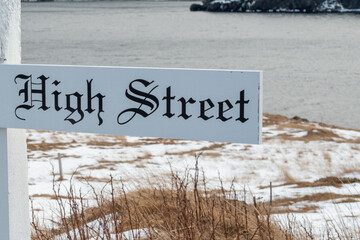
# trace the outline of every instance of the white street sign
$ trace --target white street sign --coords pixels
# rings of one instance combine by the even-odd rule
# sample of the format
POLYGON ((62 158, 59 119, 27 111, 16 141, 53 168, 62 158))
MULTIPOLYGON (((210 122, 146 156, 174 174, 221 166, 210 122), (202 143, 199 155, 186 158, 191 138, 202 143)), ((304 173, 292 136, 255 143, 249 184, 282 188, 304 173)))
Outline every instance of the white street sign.
POLYGON ((245 143, 261 143, 262 104, 261 100, 262 80, 262 73, 257 71, 205 70, 105 67, 58 66, 42 65, 0 65, 0 76, 1 80, 0 95, 0 128, 18 128, 123 135, 232 142, 245 143))

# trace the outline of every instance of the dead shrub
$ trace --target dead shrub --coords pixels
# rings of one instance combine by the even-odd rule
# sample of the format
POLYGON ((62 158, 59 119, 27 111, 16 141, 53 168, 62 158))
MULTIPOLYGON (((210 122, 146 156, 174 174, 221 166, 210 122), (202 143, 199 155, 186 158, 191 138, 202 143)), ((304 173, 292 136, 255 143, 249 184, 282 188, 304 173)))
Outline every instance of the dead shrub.
POLYGON ((250 240, 261 239, 268 240, 297 239, 291 231, 282 229, 271 221, 271 207, 262 203, 257 203, 255 197, 251 202, 247 201, 245 196, 236 190, 233 183, 229 189, 224 188, 220 179, 221 188, 216 191, 209 190, 206 183, 205 174, 200 172, 196 164, 195 171, 186 170, 182 176, 172 171, 170 181, 161 183, 145 188, 140 188, 135 191, 128 192, 123 182, 118 186, 114 186, 114 180, 111 176, 106 187, 99 192, 94 189, 92 194, 97 206, 88 207, 85 199, 81 192, 76 193, 73 186, 69 188, 67 198, 60 197, 60 185, 54 184, 54 197, 58 203, 56 213, 59 219, 54 219, 55 228, 40 226, 39 221, 33 213, 32 227, 33 231, 32 239, 82 239, 175 239, 229 239, 250 240), (123 234, 127 231, 128 235, 123 234), (143 229, 142 233, 139 229, 143 229))

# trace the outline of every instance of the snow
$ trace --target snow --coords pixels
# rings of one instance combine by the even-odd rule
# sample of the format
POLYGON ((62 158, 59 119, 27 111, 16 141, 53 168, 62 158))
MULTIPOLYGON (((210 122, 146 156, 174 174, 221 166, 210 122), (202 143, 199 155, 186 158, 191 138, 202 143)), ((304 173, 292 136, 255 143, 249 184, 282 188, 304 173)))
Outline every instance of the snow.
POLYGON ((356 131, 349 130, 337 129, 332 129, 333 132, 338 135, 342 137, 343 138, 350 140, 355 140, 360 138, 360 132, 356 131))
MULTIPOLYGON (((111 216, 112 215, 106 215, 107 221, 105 224, 104 222, 102 219, 93 221, 88 223, 87 223, 90 228, 90 229, 94 229, 99 236, 108 236, 103 232, 104 227, 102 227, 106 224, 107 225, 106 229, 108 229, 111 233, 110 235, 110 239, 121 239, 132 240, 146 238, 149 234, 148 235, 149 230, 145 228, 139 229, 135 229, 127 231, 120 233, 119 232, 117 237, 116 234, 111 232, 115 232, 114 225, 108 223, 112 221, 111 216)), ((77 230, 73 230, 69 232, 71 239, 76 239, 80 238, 81 240, 81 235, 77 230)), ((54 240, 57 240, 68 239, 68 235, 64 233, 55 238, 54 240)), ((97 236, 91 236, 93 237, 88 240, 96 240, 100 238, 97 236)))
MULTIPOLYGON (((350 222, 355 220, 351 215, 360 216, 360 209, 357 202, 346 202, 345 199, 352 198, 356 200, 360 190, 360 183, 343 184, 339 187, 329 186, 307 187, 298 186, 296 182, 310 182, 327 177, 350 177, 360 179, 360 130, 345 129, 309 122, 311 123, 296 123, 294 127, 279 127, 279 124, 265 124, 263 128, 263 145, 253 145, 200 141, 173 140, 149 138, 57 132, 28 130, 29 188, 37 214, 51 220, 53 216, 51 208, 56 203, 50 198, 53 194, 53 178, 59 179, 58 155, 61 157, 65 181, 55 181, 55 186, 62 185, 60 195, 67 195, 66 188, 68 189, 71 182, 84 193, 91 192, 88 181, 100 190, 112 175, 116 181, 123 180, 129 190, 142 186, 150 181, 155 182, 167 176, 172 170, 181 174, 187 169, 193 172, 197 156, 199 160, 199 168, 204 171, 209 182, 209 187, 215 188, 219 186, 219 175, 225 187, 229 187, 233 179, 238 189, 246 189, 260 201, 270 201, 269 186, 272 182, 273 200, 288 198, 299 198, 324 193, 338 194, 343 196, 323 201, 296 201, 287 208, 294 211, 309 206, 315 206, 315 210, 302 213, 292 213, 297 220, 308 219, 313 224, 315 232, 320 236, 329 220, 350 222), (335 138, 326 137, 315 140, 309 137, 309 132, 319 135, 325 131, 334 133, 335 138)), ((275 218, 283 218, 284 214, 276 214, 275 218)))

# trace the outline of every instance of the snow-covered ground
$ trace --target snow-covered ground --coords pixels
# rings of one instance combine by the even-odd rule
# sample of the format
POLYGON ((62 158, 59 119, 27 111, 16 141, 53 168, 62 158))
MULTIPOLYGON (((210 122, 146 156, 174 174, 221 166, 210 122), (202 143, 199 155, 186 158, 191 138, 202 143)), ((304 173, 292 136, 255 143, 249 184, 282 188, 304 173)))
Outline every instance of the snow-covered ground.
POLYGON ((329 221, 337 221, 348 226, 356 226, 360 215, 359 201, 360 197, 360 131, 325 125, 325 124, 308 122, 300 118, 291 119, 276 115, 264 114, 263 143, 259 145, 248 145, 228 143, 163 139, 56 132, 28 130, 29 189, 37 215, 46 219, 54 217, 52 210, 55 205, 53 198, 53 179, 59 180, 59 157, 61 158, 64 180, 54 182, 63 185, 61 194, 66 196, 66 188, 71 180, 78 190, 85 194, 92 191, 88 183, 100 189, 105 185, 111 175, 117 180, 123 180, 128 188, 143 186, 150 181, 154 182, 169 175, 171 168, 180 173, 187 169, 193 170, 197 155, 199 160, 199 166, 205 173, 211 187, 215 188, 219 186, 219 175, 226 187, 234 180, 238 189, 246 189, 260 201, 270 201, 270 181, 273 185, 273 212, 275 217, 288 219, 288 213, 299 220, 307 219, 313 224, 315 232, 320 235, 324 232, 329 221), (336 178, 342 180, 335 184, 336 178))

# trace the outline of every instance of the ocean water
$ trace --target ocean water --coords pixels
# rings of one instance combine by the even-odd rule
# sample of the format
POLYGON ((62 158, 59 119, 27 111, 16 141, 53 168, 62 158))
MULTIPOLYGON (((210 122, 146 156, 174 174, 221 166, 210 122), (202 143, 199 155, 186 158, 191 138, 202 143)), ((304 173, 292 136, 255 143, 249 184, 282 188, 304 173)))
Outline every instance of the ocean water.
POLYGON ((263 70, 263 112, 285 115, 291 117, 296 115, 311 120, 347 127, 360 129, 360 14, 253 14, 194 12, 189 11, 190 2, 164 1, 103 1, 99 2, 62 2, 22 3, 22 63, 117 66, 220 69, 255 70, 263 70))

